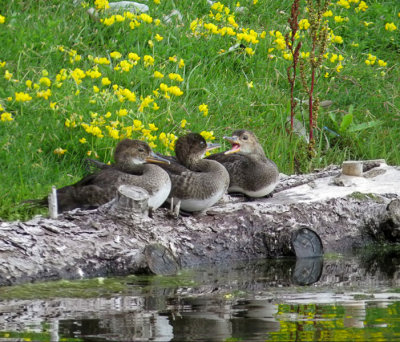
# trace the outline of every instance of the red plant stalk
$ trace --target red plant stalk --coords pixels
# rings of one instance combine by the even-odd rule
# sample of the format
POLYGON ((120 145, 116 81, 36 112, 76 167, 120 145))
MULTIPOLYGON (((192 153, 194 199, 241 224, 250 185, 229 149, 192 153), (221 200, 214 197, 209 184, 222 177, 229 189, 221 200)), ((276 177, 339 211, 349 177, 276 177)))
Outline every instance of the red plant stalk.
POLYGON ((295 108, 297 104, 294 98, 294 90, 296 78, 297 71, 297 67, 299 51, 301 47, 301 41, 294 49, 295 37, 299 26, 298 23, 299 8, 300 2, 299 0, 294 0, 291 10, 291 15, 288 21, 290 25, 291 31, 291 36, 289 42, 289 35, 285 35, 285 40, 287 48, 291 51, 293 59, 293 63, 287 69, 287 74, 290 87, 291 111, 290 118, 291 116, 291 131, 293 131, 294 124, 295 108), (293 75, 292 77, 289 70, 293 69, 293 75))
POLYGON ((313 117, 313 95, 315 79, 315 69, 313 66, 312 68, 311 83, 310 87, 309 96, 309 126, 310 124, 309 139, 309 140, 311 144, 313 140, 313 130, 314 126, 313 117))

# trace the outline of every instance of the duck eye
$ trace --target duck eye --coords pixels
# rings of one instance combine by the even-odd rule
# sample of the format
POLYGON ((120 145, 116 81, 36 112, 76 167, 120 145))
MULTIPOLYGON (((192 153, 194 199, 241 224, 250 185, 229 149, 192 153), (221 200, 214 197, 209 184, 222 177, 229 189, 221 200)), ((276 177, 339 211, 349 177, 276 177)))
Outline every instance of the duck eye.
POLYGON ((140 152, 144 152, 146 151, 142 148, 139 148, 138 151, 140 152))
POLYGON ((241 138, 244 140, 248 140, 248 136, 246 135, 245 135, 241 138))

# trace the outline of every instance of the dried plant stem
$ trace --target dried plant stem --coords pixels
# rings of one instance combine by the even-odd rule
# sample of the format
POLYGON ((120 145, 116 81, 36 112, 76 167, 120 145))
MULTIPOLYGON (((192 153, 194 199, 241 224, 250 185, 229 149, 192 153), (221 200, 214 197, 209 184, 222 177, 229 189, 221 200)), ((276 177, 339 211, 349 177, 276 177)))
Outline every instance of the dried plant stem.
POLYGON ((288 80, 290 85, 291 120, 291 133, 293 130, 294 123, 295 109, 297 103, 294 97, 294 91, 296 79, 297 71, 297 62, 298 64, 299 51, 301 47, 301 42, 299 42, 295 48, 295 36, 299 28, 298 19, 299 12, 300 0, 294 0, 291 10, 291 15, 288 20, 291 30, 290 38, 288 33, 285 36, 285 40, 287 48, 291 51, 293 57, 292 64, 288 66, 287 71, 288 80))

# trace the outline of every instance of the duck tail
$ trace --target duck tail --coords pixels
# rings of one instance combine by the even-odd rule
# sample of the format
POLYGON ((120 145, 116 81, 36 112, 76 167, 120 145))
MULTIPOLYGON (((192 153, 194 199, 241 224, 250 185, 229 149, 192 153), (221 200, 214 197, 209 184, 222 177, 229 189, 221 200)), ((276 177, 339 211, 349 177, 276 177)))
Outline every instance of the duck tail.
POLYGON ((46 198, 38 199, 30 199, 20 202, 20 205, 24 205, 29 207, 30 208, 48 207, 48 200, 46 196, 46 198))

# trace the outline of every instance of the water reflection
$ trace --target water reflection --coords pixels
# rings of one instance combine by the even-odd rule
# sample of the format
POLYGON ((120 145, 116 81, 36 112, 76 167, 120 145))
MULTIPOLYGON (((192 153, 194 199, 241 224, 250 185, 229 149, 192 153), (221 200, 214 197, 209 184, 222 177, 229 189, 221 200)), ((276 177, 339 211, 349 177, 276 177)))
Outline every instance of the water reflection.
POLYGON ((18 337, 56 341, 65 338, 79 339, 85 341, 223 341, 229 339, 241 339, 245 341, 274 340, 280 341, 339 340, 394 340, 400 337, 400 295, 393 290, 399 287, 399 271, 400 259, 397 253, 391 252, 389 256, 364 253, 361 257, 290 259, 245 262, 215 267, 203 267, 185 272, 179 277, 132 277, 113 279, 97 279, 79 282, 66 282, 10 288, 0 288, 0 339, 5 340, 18 337))

